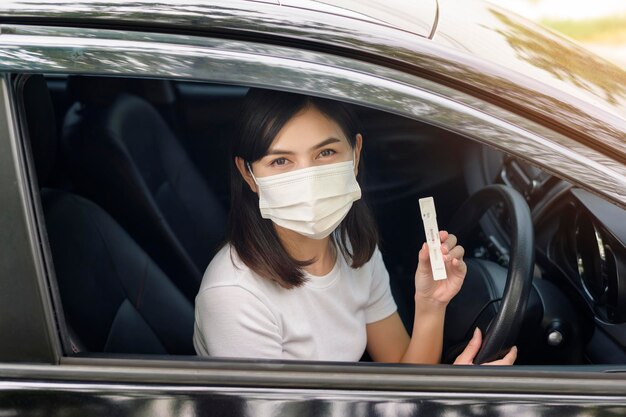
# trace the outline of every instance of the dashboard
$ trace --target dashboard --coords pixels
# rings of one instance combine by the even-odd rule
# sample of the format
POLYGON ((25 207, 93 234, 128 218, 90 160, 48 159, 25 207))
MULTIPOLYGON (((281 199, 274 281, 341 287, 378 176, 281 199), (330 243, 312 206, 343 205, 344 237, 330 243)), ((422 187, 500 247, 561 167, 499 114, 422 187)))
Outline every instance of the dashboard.
POLYGON ((610 323, 626 323, 626 271, 625 267, 626 253, 626 241, 623 228, 626 223, 626 211, 619 208, 582 189, 572 189, 569 204, 563 209, 559 233, 564 240, 564 251, 569 254, 568 261, 571 266, 575 262, 573 275, 577 277, 576 282, 583 291, 598 318, 610 323))
MULTIPOLYGON (((593 363, 626 363, 626 211, 586 190, 575 186, 523 161, 486 147, 481 147, 467 156, 466 174, 468 190, 471 194, 486 185, 500 183, 513 187, 523 195, 529 204, 535 230, 536 261, 534 278, 535 284, 541 281, 549 281, 559 289, 575 309, 578 316, 572 326, 576 327, 585 347, 585 361, 593 363)), ((507 215, 502 208, 494 208, 481 219, 482 234, 473 249, 474 255, 492 260, 504 266, 508 267, 509 233, 507 215)))

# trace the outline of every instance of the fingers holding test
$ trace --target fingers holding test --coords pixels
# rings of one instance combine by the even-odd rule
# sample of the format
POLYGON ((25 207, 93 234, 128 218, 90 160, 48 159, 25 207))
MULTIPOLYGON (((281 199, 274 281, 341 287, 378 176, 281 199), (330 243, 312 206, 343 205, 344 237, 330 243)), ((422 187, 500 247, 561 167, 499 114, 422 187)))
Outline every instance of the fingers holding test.
POLYGON ((457 277, 464 278, 466 274, 467 270, 467 266, 463 260, 463 258, 465 251, 463 247, 457 244, 446 256, 444 253, 444 259, 447 263, 446 268, 457 277))
POLYGON ((455 260, 453 259, 461 260, 463 257, 465 252, 463 247, 459 245, 458 245, 454 247, 446 254, 444 259, 449 260, 455 260))
POLYGON ((429 249, 427 244, 425 243, 424 242, 418 254, 418 258, 420 263, 429 261, 429 249))
POLYGON ((452 265, 455 270, 459 272, 458 276, 464 279, 465 276, 467 272, 467 266, 465 262, 461 259, 454 258, 451 262, 452 265))
POLYGON ((440 239, 442 243, 442 251, 444 254, 450 251, 450 250, 456 246, 458 241, 456 236, 452 234, 450 234, 446 231, 440 231, 440 239), (445 239, 441 237, 445 235, 445 239))

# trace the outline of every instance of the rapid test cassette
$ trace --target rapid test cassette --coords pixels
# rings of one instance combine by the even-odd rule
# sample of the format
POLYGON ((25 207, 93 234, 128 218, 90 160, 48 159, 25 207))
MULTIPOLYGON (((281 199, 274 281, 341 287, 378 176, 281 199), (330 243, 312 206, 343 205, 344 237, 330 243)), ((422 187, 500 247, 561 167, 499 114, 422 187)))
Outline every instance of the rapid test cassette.
POLYGON ((434 280, 442 280, 447 278, 445 266, 441 249, 441 244, 437 222, 434 201, 432 197, 428 197, 419 199, 419 205, 424 226, 432 271, 434 280))

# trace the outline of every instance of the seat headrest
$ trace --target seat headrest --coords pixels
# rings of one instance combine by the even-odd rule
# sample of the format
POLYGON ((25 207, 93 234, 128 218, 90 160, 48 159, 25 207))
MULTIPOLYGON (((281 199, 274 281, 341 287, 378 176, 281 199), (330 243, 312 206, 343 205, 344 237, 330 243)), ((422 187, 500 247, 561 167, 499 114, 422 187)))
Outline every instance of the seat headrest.
POLYGON ((42 75, 32 75, 22 80, 22 100, 27 129, 29 137, 39 185, 41 188, 47 184, 56 159, 57 149, 57 128, 55 114, 51 96, 44 78, 42 75))
POLYGON ((72 76, 68 78, 67 91, 69 99, 73 102, 79 102, 84 105, 93 106, 106 106, 111 104, 120 93, 126 91, 128 80, 124 78, 113 77, 85 76, 72 76))
POLYGON ((158 106, 165 105, 174 105, 177 99, 174 86, 171 80, 155 79, 135 79, 131 80, 129 92, 138 95, 154 105, 158 106))

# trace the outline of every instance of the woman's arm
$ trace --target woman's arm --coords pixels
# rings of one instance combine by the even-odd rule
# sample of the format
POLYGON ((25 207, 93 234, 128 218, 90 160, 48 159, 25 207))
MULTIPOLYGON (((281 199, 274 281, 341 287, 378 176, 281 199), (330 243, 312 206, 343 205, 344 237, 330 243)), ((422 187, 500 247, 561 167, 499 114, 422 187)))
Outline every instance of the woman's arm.
POLYGON ((392 363, 410 363, 433 364, 439 363, 442 349, 443 331, 443 323, 445 311, 428 311, 421 314, 417 310, 412 335, 414 337, 410 338, 397 312, 382 320, 367 325, 367 350, 374 361, 392 363))
POLYGON ((387 318, 367 325, 368 351, 373 360, 384 362, 392 362, 434 364, 439 363, 441 357, 443 338, 443 327, 446 307, 449 301, 460 290, 466 271, 466 266, 462 259, 464 251, 461 246, 456 246, 456 237, 441 230, 440 235, 448 279, 434 282, 430 265, 429 254, 426 244, 422 246, 418 256, 419 260, 415 276, 415 311, 414 324, 411 339, 408 335, 397 313, 387 318))
MULTIPOLYGON (((468 268, 463 261, 464 249, 456 244, 457 240, 455 236, 441 230, 440 235, 448 279, 434 282, 430 265, 428 248, 425 243, 419 253, 419 261, 415 277, 415 316, 412 337, 408 335, 397 313, 379 321, 367 325, 367 349, 373 360, 383 362, 435 364, 440 362, 442 352, 445 311, 448 303, 460 290, 468 268)), ((480 332, 477 332, 455 363, 471 363, 481 344, 480 332)), ((506 357, 494 364, 513 364, 516 351, 514 348, 506 357)))

